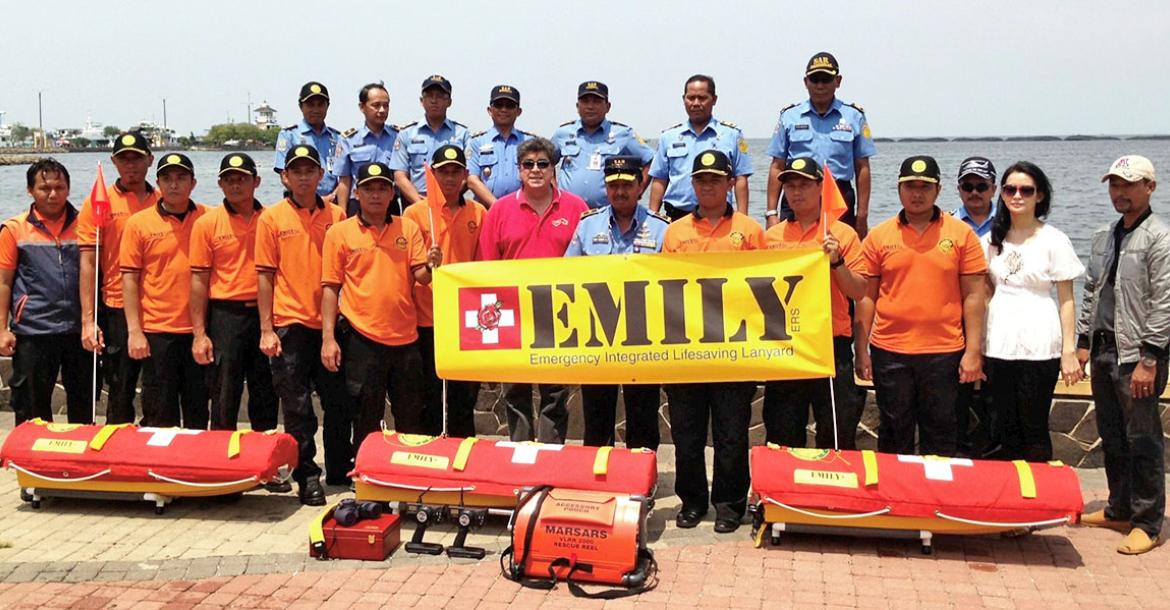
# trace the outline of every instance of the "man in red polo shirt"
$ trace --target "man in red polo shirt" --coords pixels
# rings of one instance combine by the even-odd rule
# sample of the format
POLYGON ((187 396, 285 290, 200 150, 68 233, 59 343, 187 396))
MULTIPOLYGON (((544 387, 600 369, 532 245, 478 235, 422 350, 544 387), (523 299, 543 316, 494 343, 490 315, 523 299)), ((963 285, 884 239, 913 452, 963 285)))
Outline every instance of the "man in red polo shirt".
MULTIPOLYGON (((553 163, 558 151, 548 139, 538 137, 526 141, 519 146, 517 152, 520 168, 521 189, 498 199, 487 212, 480 235, 479 260, 499 260, 562 257, 576 230, 580 216, 589 209, 580 197, 555 187, 553 163)), ((535 439, 541 442, 563 443, 567 432, 568 414, 566 406, 567 389, 564 385, 544 384, 537 385, 540 397, 539 422, 533 422, 531 384, 505 384, 504 389, 510 436, 515 442, 535 439)))

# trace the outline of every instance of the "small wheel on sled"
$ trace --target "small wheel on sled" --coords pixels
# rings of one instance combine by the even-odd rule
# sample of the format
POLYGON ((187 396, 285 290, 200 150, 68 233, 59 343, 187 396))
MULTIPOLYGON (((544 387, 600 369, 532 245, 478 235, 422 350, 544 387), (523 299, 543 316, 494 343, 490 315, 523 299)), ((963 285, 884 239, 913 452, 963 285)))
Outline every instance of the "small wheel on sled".
POLYGON ((155 514, 160 516, 164 514, 165 512, 165 505, 157 505, 154 509, 155 514))
POLYGON ((40 509, 41 507, 41 500, 37 499, 33 499, 35 500, 30 500, 30 504, 33 509, 40 509))

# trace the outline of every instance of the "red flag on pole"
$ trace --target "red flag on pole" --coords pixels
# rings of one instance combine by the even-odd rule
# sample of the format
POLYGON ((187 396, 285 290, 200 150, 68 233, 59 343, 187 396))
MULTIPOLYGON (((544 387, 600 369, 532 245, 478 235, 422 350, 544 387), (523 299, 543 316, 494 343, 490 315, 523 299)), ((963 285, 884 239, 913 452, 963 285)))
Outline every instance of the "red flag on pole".
POLYGON ((432 245, 438 245, 440 232, 445 231, 446 227, 442 212, 446 204, 446 200, 430 165, 426 164, 424 168, 427 191, 426 195, 431 221, 432 245))
POLYGON ((849 209, 826 162, 824 167, 821 198, 822 212, 822 226, 824 231, 828 231, 828 227, 839 218, 849 209))
POLYGON ((104 225, 109 216, 110 210, 110 202, 104 180, 104 175, 100 161, 97 167, 97 172, 93 186, 89 198, 91 203, 96 226, 100 227, 104 225))

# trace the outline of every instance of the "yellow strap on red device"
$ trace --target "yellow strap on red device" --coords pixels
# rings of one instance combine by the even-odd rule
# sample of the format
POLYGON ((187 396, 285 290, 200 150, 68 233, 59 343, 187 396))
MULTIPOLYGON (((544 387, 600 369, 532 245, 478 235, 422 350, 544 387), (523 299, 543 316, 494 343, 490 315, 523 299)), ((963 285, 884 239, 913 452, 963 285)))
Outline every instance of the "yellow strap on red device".
POLYGON ((453 470, 459 472, 465 470, 473 446, 480 439, 473 437, 462 439, 457 451, 452 467, 453 470))
POLYGON ((607 474, 608 470, 608 459, 614 447, 608 446, 604 446, 599 448, 598 448, 593 466, 593 474, 596 476, 603 476, 607 474))
POLYGON ((1029 464, 1023 460, 1015 460, 1012 462, 1015 467, 1019 481, 1020 486, 1021 496, 1026 499, 1034 499, 1037 495, 1035 480, 1029 464))
POLYGON ((103 426, 91 440, 89 444, 89 448, 94 451, 101 451, 104 446, 117 430, 133 425, 125 422, 125 424, 108 424, 103 426))

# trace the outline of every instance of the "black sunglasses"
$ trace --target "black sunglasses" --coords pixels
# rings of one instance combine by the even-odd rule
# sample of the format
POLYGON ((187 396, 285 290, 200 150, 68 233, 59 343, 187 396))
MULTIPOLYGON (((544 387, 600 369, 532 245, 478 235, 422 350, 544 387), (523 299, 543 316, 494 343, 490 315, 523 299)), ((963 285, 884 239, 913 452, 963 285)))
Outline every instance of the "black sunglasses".
POLYGON ((523 169, 530 170, 537 168, 544 170, 549 168, 552 164, 550 160, 546 159, 534 160, 529 159, 521 162, 520 165, 523 169))
POLYGON ((512 101, 508 100, 496 100, 491 103, 491 106, 496 109, 514 109, 518 108, 518 104, 512 101))
POLYGON ((1007 197, 1014 197, 1018 192, 1020 196, 1025 198, 1034 196, 1037 191, 1036 187, 1028 185, 1023 186, 1009 185, 1003 185, 1001 188, 1003 195, 1007 197))
POLYGON ((811 82, 817 84, 825 84, 833 81, 835 77, 831 75, 821 72, 810 75, 806 78, 811 82))
POLYGON ((980 182, 980 183, 965 182, 960 184, 960 189, 965 192, 970 193, 976 191, 980 193, 986 192, 991 188, 989 184, 980 182))

